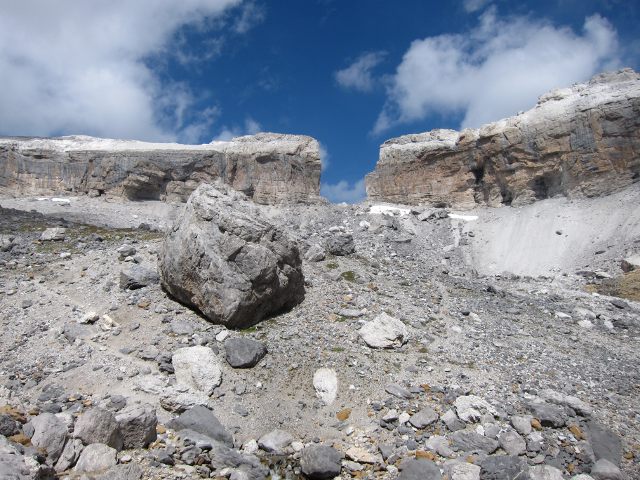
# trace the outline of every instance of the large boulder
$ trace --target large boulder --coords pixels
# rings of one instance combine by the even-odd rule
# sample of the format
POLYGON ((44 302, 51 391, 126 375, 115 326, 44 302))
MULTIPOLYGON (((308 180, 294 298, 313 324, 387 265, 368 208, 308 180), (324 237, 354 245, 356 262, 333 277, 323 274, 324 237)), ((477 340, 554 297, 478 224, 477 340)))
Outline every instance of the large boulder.
POLYGON ((304 281, 298 247, 283 231, 264 219, 259 206, 247 201, 245 196, 219 185, 203 184, 193 192, 183 212, 165 239, 159 259, 159 266, 162 284, 171 295, 183 303, 197 309, 213 322, 232 328, 241 328, 255 324, 267 316, 300 303, 304 297, 304 281))

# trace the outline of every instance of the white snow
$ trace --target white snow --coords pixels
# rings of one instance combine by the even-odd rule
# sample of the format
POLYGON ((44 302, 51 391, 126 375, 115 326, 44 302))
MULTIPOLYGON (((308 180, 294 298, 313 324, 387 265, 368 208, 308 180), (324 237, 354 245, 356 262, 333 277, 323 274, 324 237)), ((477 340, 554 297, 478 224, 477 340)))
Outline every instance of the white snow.
POLYGON ((448 216, 449 218, 454 219, 466 221, 473 221, 478 220, 479 217, 475 215, 466 215, 451 213, 449 213, 448 216))
POLYGON ((373 214, 392 215, 404 216, 410 214, 410 209, 407 209, 394 206, 378 204, 379 205, 372 205, 370 208, 369 213, 373 214))

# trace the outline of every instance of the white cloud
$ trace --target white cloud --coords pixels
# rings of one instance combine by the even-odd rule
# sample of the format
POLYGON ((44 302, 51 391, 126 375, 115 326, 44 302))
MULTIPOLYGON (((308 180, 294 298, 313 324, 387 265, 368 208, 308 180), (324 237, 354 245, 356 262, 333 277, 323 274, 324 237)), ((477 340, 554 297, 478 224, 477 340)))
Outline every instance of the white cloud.
POLYGON ((366 197, 365 183, 363 178, 352 184, 344 180, 342 180, 335 184, 321 183, 321 195, 334 203, 339 203, 343 202, 350 203, 357 203, 363 201, 366 197))
POLYGON ((151 56, 171 52, 173 35, 184 25, 196 25, 206 29, 208 21, 221 18, 231 7, 239 4, 241 0, 94 0, 61 0, 54 2, 35 0, 22 0, 18 2, 3 2, 0 6, 0 124, 1 134, 46 135, 65 133, 82 133, 103 136, 157 140, 174 140, 179 129, 188 127, 185 123, 185 112, 194 105, 195 99, 186 86, 162 83, 147 63, 151 56))
POLYGON ((325 145, 321 142, 319 142, 320 157, 321 163, 321 170, 324 171, 327 169, 330 164, 330 155, 325 145))
POLYGON ((250 1, 244 5, 241 13, 234 26, 235 33, 243 34, 247 32, 264 21, 266 17, 266 11, 264 7, 252 1, 250 1))
POLYGON ((335 78, 339 85, 345 88, 352 88, 359 91, 368 92, 374 88, 375 82, 371 72, 377 65, 381 63, 387 53, 380 51, 377 52, 371 52, 363 54, 350 65, 344 69, 335 72, 335 78))
POLYGON ((490 3, 491 0, 464 0, 463 3, 464 8, 467 12, 471 13, 480 10, 490 3))
POLYGON ((231 127, 224 126, 218 135, 215 136, 212 141, 228 141, 236 137, 247 135, 253 135, 262 131, 262 126, 256 121, 252 117, 247 117, 242 127, 236 125, 231 127))
POLYGON ((478 26, 465 34, 435 36, 413 42, 403 58, 388 86, 387 101, 372 131, 377 134, 396 124, 420 120, 431 114, 463 114, 462 127, 477 127, 484 123, 497 120, 534 106, 538 96, 551 89, 586 80, 596 72, 616 67, 619 63, 616 32, 607 20, 598 15, 586 18, 580 35, 565 27, 556 27, 545 21, 522 17, 498 18, 493 7, 482 15, 478 26))

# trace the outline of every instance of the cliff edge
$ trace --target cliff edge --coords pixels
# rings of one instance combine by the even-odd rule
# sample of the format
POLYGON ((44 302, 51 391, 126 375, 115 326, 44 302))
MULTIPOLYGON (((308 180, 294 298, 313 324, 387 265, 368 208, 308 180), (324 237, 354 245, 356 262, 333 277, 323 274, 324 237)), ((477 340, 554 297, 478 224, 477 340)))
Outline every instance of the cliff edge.
POLYGON ((292 203, 311 203, 319 200, 320 164, 319 144, 315 139, 305 136, 266 133, 240 137, 227 142, 214 142, 202 145, 188 145, 105 139, 82 136, 52 138, 0 137, 0 193, 12 195, 33 194, 52 194, 64 192, 84 193, 94 196, 106 194, 120 196, 133 200, 163 200, 184 202, 200 183, 219 179, 233 188, 244 193, 258 203, 267 204, 292 203))
POLYGON ((471 208, 477 205, 525 205, 537 200, 560 195, 590 197, 609 194, 636 182, 640 177, 640 75, 630 68, 614 72, 597 75, 588 82, 552 91, 541 96, 536 106, 529 111, 481 127, 462 131, 438 130, 395 138, 387 141, 381 146, 379 160, 374 171, 365 178, 368 199, 395 203, 444 205, 460 208, 471 208))

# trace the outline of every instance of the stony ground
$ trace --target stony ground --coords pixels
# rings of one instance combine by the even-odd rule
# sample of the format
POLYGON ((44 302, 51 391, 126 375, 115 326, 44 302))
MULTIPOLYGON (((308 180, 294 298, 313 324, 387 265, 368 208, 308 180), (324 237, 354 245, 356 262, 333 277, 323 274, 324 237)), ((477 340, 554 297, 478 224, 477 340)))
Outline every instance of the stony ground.
MULTIPOLYGON (((474 234, 467 221, 450 219, 443 210, 393 215, 370 214, 367 205, 298 207, 292 210, 270 209, 270 217, 297 239, 303 252, 341 231, 353 233, 355 253, 303 264, 307 296, 300 306, 243 331, 227 331, 168 298, 156 281, 136 290, 121 289, 121 273, 137 266, 155 269, 163 232, 180 207, 153 203, 110 203, 100 199, 79 198, 64 202, 0 199, 0 234, 7 247, 0 254, 0 353, 0 405, 21 424, 45 412, 76 416, 97 405, 114 412, 139 404, 150 404, 156 409, 158 438, 146 449, 124 449, 117 462, 141 467, 127 478, 187 478, 210 477, 254 478, 214 465, 212 449, 195 447, 169 423, 182 409, 176 399, 170 357, 178 348, 196 345, 210 346, 222 363, 222 382, 209 399, 209 406, 243 452, 257 455, 274 477, 299 477, 301 450, 315 444, 333 446, 345 457, 340 461, 342 478, 395 478, 408 457, 434 460, 451 479, 508 478, 508 470, 522 464, 537 465, 530 478, 566 478, 590 471, 598 458, 611 459, 629 479, 640 478, 640 315, 640 303, 592 293, 605 280, 582 266, 558 276, 522 277, 505 274, 482 277, 466 264, 474 234), (405 323, 407 342, 390 349, 371 349, 358 334, 361 326, 384 313, 405 323), (225 338, 252 338, 265 344, 269 353, 252 369, 234 369, 225 361, 225 338), (338 380, 337 398, 328 406, 317 397, 312 378, 319 367, 334 370, 338 380), (263 436, 278 429, 291 436, 271 453, 263 436), (40 241, 41 232, 50 227, 66 227, 63 241, 40 241), (128 247, 126 258, 117 249, 128 247)), ((407 466, 401 478, 436 478, 411 474, 407 466)), ((29 439, 8 436, 24 444, 29 454, 29 439)))

